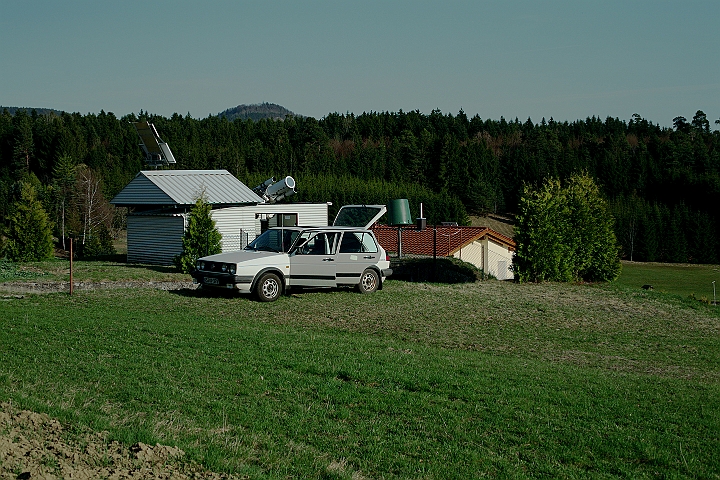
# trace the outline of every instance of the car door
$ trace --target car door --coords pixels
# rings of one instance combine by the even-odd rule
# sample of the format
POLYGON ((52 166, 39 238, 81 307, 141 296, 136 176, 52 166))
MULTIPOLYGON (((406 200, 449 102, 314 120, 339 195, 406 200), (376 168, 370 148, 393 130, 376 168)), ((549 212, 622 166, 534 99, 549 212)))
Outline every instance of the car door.
POLYGON ((380 252, 374 237, 369 231, 344 231, 336 255, 336 275, 338 284, 345 284, 354 285, 359 283, 361 275, 365 269, 376 264, 379 259, 380 252))
POLYGON ((290 286, 331 287, 336 285, 336 262, 335 255, 339 234, 332 232, 311 232, 302 234, 298 242, 298 246, 290 256, 290 286))

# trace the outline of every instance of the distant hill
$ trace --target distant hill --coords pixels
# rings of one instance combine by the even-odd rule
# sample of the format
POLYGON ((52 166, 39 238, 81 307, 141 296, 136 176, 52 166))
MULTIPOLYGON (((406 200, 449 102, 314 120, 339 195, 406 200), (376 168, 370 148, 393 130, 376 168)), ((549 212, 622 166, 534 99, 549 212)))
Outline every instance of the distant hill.
POLYGON ((23 110, 29 114, 34 110, 36 111, 38 115, 44 115, 52 113, 56 115, 61 115, 62 111, 52 109, 44 108, 19 107, 8 107, 0 105, 0 113, 2 113, 6 108, 11 115, 15 115, 18 110, 23 110))
MULTIPOLYGON (((287 115, 300 116, 280 105, 265 102, 265 103, 247 105, 245 104, 230 108, 218 114, 217 116, 226 117, 230 122, 238 118, 243 120, 250 119, 254 121, 265 119, 275 119, 284 120, 287 115)), ((22 110, 29 114, 34 110, 40 115, 54 114, 60 116, 64 111, 46 108, 28 107, 12 107, 0 105, 0 114, 6 109, 13 116, 17 111, 22 110)))
POLYGON ((263 119, 277 119, 284 120, 287 115, 297 116, 293 112, 279 105, 270 103, 262 103, 249 105, 243 104, 233 108, 228 109, 218 114, 218 116, 226 117, 228 120, 232 121, 236 119, 240 119, 244 120, 249 119, 255 121, 263 119))

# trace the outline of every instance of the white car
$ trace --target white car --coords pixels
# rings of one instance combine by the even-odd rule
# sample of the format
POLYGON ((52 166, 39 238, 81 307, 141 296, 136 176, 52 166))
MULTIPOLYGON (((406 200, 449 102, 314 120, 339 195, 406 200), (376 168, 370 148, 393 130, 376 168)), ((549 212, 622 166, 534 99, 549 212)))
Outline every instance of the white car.
POLYGON ((389 257, 368 228, 387 211, 384 205, 348 205, 340 209, 333 226, 317 227, 278 227, 267 230, 259 236, 243 250, 202 257, 196 262, 196 268, 191 274, 195 282, 205 287, 228 289, 234 289, 242 293, 254 293, 260 301, 276 301, 285 290, 297 287, 323 287, 356 286, 361 293, 370 293, 381 288, 386 277, 392 274, 389 257))

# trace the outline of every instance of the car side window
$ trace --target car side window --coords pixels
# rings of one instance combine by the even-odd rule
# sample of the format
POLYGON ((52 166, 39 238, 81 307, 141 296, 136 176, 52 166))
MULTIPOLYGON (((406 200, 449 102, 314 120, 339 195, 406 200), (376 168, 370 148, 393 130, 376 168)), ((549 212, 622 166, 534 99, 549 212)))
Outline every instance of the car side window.
POLYGON ((343 235, 339 250, 339 253, 360 253, 362 250, 362 234, 355 232, 345 232, 343 235))
POLYGON ((374 238, 371 234, 367 233, 362 233, 362 251, 365 253, 378 253, 378 248, 374 238))
POLYGON ((297 251, 298 254, 305 255, 330 255, 334 253, 335 246, 335 242, 337 234, 333 233, 329 233, 321 232, 323 233, 318 233, 310 237, 297 251))

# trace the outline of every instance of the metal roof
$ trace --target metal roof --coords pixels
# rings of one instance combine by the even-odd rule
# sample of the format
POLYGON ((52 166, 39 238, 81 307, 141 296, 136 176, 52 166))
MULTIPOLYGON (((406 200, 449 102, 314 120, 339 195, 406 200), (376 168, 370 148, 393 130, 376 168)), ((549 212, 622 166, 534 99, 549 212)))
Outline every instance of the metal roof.
POLYGON ((235 205, 263 203, 263 200, 248 187, 226 170, 154 170, 139 172, 133 180, 109 202, 118 206, 157 205, 184 206, 193 205, 200 196, 204 195, 208 203, 216 205, 235 205))

